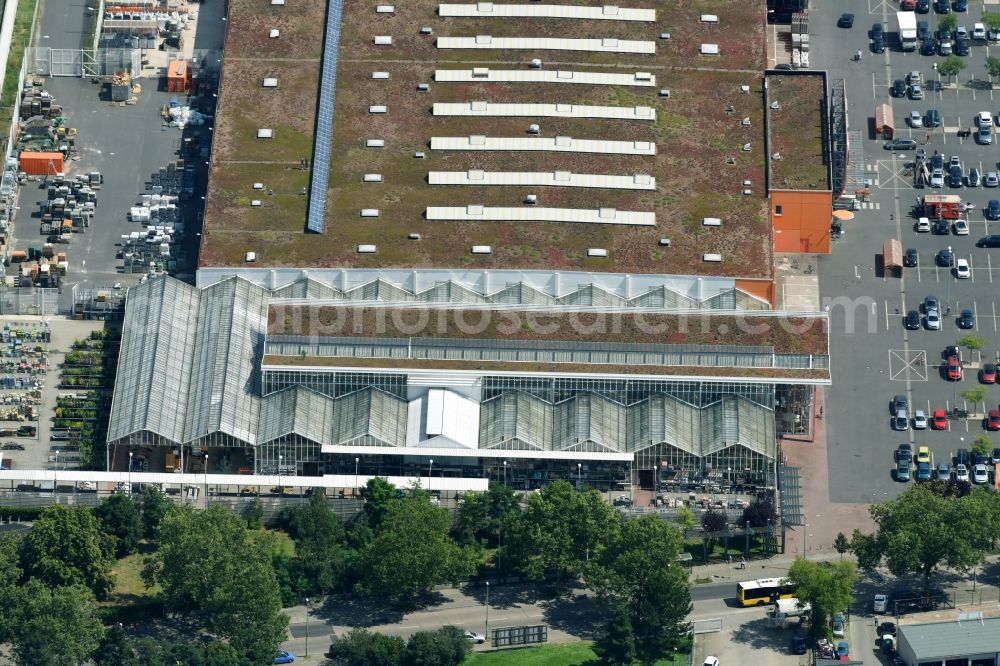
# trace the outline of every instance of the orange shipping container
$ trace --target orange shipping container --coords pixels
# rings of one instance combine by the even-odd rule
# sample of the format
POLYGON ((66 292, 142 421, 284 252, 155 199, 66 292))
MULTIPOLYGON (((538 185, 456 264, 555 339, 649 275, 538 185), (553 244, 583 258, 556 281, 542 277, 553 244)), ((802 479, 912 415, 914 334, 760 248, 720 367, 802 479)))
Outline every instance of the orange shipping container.
POLYGON ((182 60, 169 61, 167 76, 167 92, 186 92, 189 73, 189 67, 187 62, 182 60))
POLYGON ((47 176, 64 172, 64 159, 62 153, 56 152, 34 152, 22 151, 19 156, 19 160, 20 170, 26 174, 47 176))

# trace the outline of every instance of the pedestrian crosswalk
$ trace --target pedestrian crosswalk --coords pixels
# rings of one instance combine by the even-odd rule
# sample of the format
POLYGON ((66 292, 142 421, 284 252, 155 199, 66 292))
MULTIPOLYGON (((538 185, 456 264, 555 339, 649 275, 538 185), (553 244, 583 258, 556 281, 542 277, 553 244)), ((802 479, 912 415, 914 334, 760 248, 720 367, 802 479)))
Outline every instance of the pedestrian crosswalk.
POLYGON ((874 202, 860 202, 859 205, 861 210, 880 210, 880 203, 874 202))

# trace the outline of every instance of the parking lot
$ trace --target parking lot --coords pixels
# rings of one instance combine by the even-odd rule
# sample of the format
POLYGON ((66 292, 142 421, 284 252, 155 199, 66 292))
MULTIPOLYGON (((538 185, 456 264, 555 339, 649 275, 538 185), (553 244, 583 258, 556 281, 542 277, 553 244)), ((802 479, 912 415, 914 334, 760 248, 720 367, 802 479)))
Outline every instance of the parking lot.
MULTIPOLYGON (((849 128, 863 131, 864 177, 870 180, 870 199, 844 227, 844 237, 834 245, 831 255, 818 258, 821 296, 830 307, 833 384, 826 401, 830 498, 833 502, 873 502, 897 495, 906 486, 893 480, 893 452, 901 442, 930 447, 935 463, 949 461, 958 448, 970 448, 972 439, 985 431, 979 421, 949 420, 949 430, 892 431, 889 404, 894 394, 906 394, 912 407, 928 411, 966 406, 959 393, 978 384, 976 370, 967 368, 962 381, 948 381, 941 375, 942 351, 970 331, 958 329, 957 316, 966 307, 975 314, 975 333, 989 340, 982 352, 983 360, 995 359, 1000 347, 1000 258, 997 249, 976 248, 976 241, 987 234, 1000 233, 1000 222, 986 220, 984 209, 990 199, 1000 199, 1000 188, 917 188, 907 167, 914 159, 914 151, 884 151, 884 141, 872 133, 875 104, 892 103, 897 138, 913 138, 929 157, 937 150, 947 162, 953 154, 960 159, 964 173, 974 166, 982 173, 999 170, 1000 152, 996 121, 1000 106, 1000 89, 990 90, 984 65, 987 55, 1000 56, 1000 45, 972 42, 966 68, 951 82, 932 66, 944 59, 900 50, 896 37, 895 3, 872 0, 847 0, 841 3, 819 3, 810 8, 811 65, 829 70, 831 81, 845 80, 849 128), (973 206, 967 216, 969 235, 917 233, 914 212, 916 198, 928 194, 957 194, 973 206), (903 269, 902 278, 883 274, 880 267, 883 241, 893 238, 917 252, 918 266, 903 269), (942 330, 905 330, 904 317, 930 294, 942 301, 942 330), (974 118, 979 111, 989 111, 994 120, 993 144, 977 145, 973 136, 959 138, 959 128, 975 128, 974 118), (890 96, 891 85, 912 71, 920 71, 924 84, 924 99, 918 100, 890 96), (956 259, 967 259, 971 268, 968 279, 958 279, 951 269, 934 265, 935 254, 950 246, 956 259), (940 128, 909 128, 904 121, 912 109, 924 116, 933 108, 942 116, 940 128), (889 37, 885 53, 872 54, 868 34, 874 22, 882 22, 889 37), (850 30, 835 27, 841 12, 854 12, 856 21, 850 30), (856 49, 864 51, 860 62, 853 59, 856 49)), ((970 32, 984 10, 984 3, 970 3, 969 11, 954 15, 970 32)), ((997 407, 1000 390, 991 387, 986 406, 997 407)), ((933 32, 940 16, 932 12, 916 18, 928 21, 933 32)))

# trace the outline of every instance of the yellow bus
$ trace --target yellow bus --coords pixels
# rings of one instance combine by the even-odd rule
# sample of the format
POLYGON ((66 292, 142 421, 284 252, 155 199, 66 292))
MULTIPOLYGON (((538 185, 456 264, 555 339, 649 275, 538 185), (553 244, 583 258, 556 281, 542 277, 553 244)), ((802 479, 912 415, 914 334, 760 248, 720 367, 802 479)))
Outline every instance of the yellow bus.
POLYGON ((779 599, 789 599, 795 596, 795 586, 780 578, 770 578, 739 582, 737 588, 737 599, 742 606, 749 606, 774 603, 779 599))

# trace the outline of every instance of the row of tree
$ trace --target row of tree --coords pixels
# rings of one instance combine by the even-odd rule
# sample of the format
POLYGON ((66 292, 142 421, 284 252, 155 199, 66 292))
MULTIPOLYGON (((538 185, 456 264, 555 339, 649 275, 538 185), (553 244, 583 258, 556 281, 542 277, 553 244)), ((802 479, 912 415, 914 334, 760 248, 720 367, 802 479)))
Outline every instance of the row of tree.
POLYGON ((470 644, 462 630, 452 626, 446 626, 434 631, 421 631, 414 633, 407 642, 398 637, 373 632, 366 629, 353 630, 332 644, 328 655, 342 666, 459 666, 470 650, 470 644))

